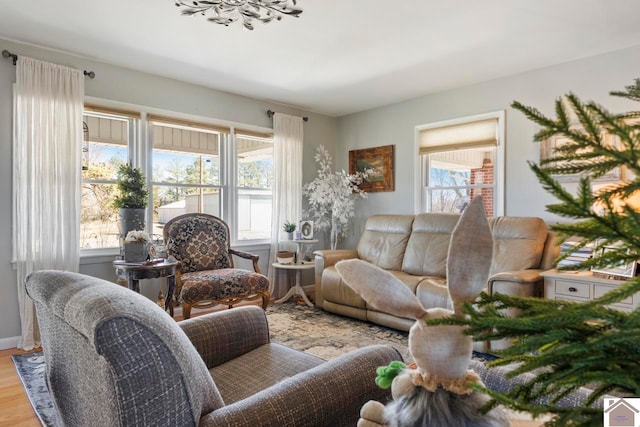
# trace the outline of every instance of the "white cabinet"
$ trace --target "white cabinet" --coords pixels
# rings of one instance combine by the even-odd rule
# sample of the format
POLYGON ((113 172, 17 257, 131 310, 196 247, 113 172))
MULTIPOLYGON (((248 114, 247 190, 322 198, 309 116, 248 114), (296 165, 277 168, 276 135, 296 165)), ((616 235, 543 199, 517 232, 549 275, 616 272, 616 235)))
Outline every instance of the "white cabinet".
MULTIPOLYGON (((572 272, 561 272, 557 270, 548 270, 541 274, 544 278, 544 296, 549 299, 584 302, 600 297, 624 283, 622 280, 614 280, 595 277, 592 272, 584 271, 572 272)), ((640 292, 626 299, 611 305, 611 307, 622 311, 631 312, 640 304, 640 292)))

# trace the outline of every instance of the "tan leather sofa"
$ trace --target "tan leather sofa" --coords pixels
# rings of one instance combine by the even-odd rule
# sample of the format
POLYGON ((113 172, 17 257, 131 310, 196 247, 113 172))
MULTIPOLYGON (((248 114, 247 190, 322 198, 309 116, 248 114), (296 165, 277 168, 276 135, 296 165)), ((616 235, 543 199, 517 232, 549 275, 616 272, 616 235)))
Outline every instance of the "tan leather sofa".
MULTIPOLYGON (((327 311, 367 321, 397 329, 408 331, 414 320, 378 311, 367 305, 363 299, 344 283, 334 266, 341 259, 358 258, 372 263, 391 272, 416 294, 425 308, 443 307, 451 308, 446 287, 446 263, 451 233, 459 218, 458 214, 424 213, 416 215, 374 215, 368 218, 356 250, 321 250, 315 252, 315 293, 316 305, 327 311)), ((494 239, 494 257, 487 291, 520 296, 542 296, 542 283, 541 272, 551 267, 560 250, 553 243, 554 239, 542 219, 530 217, 495 217, 489 219, 494 239)), ((491 342, 491 349, 505 348, 508 342, 491 342)), ((479 351, 489 351, 488 343, 476 343, 475 348, 479 351)), ((518 315, 515 311, 508 315, 518 315)))

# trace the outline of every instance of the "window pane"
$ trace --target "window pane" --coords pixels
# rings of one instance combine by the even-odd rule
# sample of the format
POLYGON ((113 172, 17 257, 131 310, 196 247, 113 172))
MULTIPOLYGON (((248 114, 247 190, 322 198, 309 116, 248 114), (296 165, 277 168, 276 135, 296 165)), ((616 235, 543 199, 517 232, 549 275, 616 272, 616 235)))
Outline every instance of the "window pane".
POLYGON ((271 235, 272 197, 272 190, 246 190, 240 189, 238 195, 238 240, 269 239, 271 235))
POLYGON ((159 183, 203 184, 210 185, 219 185, 220 181, 220 166, 218 157, 192 153, 161 150, 153 149, 153 181, 159 183))
POLYGON ((429 157, 428 183, 426 191, 426 208, 432 212, 461 212, 473 197, 480 195, 484 197, 486 213, 490 216, 494 214, 494 184, 495 180, 494 165, 495 147, 479 147, 479 148, 432 153, 429 157))
POLYGON ((158 237, 162 236, 164 224, 174 217, 188 213, 206 213, 220 217, 222 204, 221 191, 219 188, 187 187, 160 185, 153 185, 153 229, 152 233, 158 237))
POLYGON ((462 212, 470 200, 469 192, 469 188, 460 188, 456 189, 428 189, 426 195, 428 202, 431 207, 430 212, 454 213, 458 213, 462 212))
POLYGON ((118 145, 90 142, 88 145, 89 149, 88 154, 88 168, 82 171, 82 178, 85 180, 95 179, 93 180, 115 180, 118 166, 127 162, 127 147, 118 145))
POLYGON ((85 126, 83 134, 85 140, 83 144, 87 151, 83 155, 83 165, 87 168, 82 170, 81 228, 80 243, 81 249, 107 248, 119 248, 119 233, 118 210, 112 206, 116 188, 115 184, 116 174, 119 166, 127 162, 128 154, 129 131, 134 122, 130 119, 98 114, 84 114, 83 119, 85 126))
POLYGON ((238 221, 238 240, 254 240, 271 239, 271 220, 273 173, 273 140, 264 138, 240 136, 236 138, 237 143, 238 197, 237 215, 238 221))
POLYGON ((251 188, 271 189, 273 182, 273 144, 271 140, 260 138, 237 137, 238 165, 238 187, 251 188))
POLYGON ((81 209, 81 220, 80 249, 86 249, 119 247, 119 240, 118 210, 113 207, 113 201, 116 188, 114 184, 105 184, 83 183, 81 209))

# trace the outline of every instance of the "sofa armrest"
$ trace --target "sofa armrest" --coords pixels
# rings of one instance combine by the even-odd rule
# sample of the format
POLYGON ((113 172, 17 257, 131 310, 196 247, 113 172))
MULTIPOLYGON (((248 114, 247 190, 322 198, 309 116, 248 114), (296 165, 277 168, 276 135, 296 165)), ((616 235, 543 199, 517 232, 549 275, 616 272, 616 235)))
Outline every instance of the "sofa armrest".
POLYGON ((316 266, 318 265, 318 261, 321 260, 323 269, 334 265, 341 260, 357 258, 357 250, 338 249, 340 250, 320 250, 314 251, 316 262, 316 266))
POLYGON ((293 427, 327 425, 335 426, 350 425, 354 426, 358 420, 360 408, 369 400, 375 400, 385 403, 390 399, 390 391, 379 389, 375 383, 376 367, 389 364, 392 360, 402 360, 401 356, 394 348, 384 345, 377 345, 356 350, 287 379, 250 397, 221 408, 203 416, 200 421, 200 426, 235 425, 288 426, 293 427))
POLYGON ((243 306, 232 309, 213 313, 177 322, 189 338, 209 369, 226 362, 270 342, 267 319, 264 310, 256 306, 243 306))
MULTIPOLYGON (((494 275, 489 279, 488 288, 488 292, 491 296, 495 293, 499 293, 515 297, 543 297, 543 279, 540 274, 545 270, 535 269, 526 269, 528 270, 511 271, 498 273, 494 275)), ((499 340, 494 340, 490 342, 491 351, 500 350, 511 346, 511 339, 501 339, 499 340)), ((510 317, 517 317, 520 313, 520 309, 511 308, 500 310, 504 315, 510 317)), ((485 348, 484 351, 490 351, 485 348)))
POLYGON ((522 283, 523 284, 533 283, 537 282, 541 280, 541 273, 545 270, 537 269, 527 269, 525 270, 512 271, 502 272, 498 273, 490 277, 489 282, 490 283, 499 281, 506 282, 522 283))
POLYGON ((315 259, 315 289, 314 302, 317 307, 322 308, 324 300, 322 292, 322 277, 324 269, 334 265, 341 260, 357 258, 357 250, 319 250, 314 251, 315 259))

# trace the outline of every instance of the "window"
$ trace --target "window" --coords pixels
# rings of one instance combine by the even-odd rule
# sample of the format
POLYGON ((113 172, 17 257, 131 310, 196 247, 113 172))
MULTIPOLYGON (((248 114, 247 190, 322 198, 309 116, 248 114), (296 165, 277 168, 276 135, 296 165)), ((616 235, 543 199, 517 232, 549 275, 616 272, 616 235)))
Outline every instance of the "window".
POLYGON ((128 161, 129 145, 134 133, 136 122, 134 118, 121 115, 110 114, 86 108, 83 117, 84 127, 84 135, 81 210, 80 239, 80 249, 118 248, 119 244, 118 210, 112 206, 116 189, 115 180, 118 166, 128 161))
POLYGON ((240 131, 236 134, 237 168, 237 187, 238 191, 237 210, 238 240, 263 240, 270 239, 271 233, 272 201, 273 169, 273 138, 269 135, 248 134, 240 131))
POLYGON ((149 131, 152 148, 151 164, 152 168, 152 181, 150 186, 152 197, 153 225, 152 232, 156 238, 161 238, 163 225, 174 217, 187 213, 206 213, 224 218, 225 189, 221 175, 221 155, 229 139, 229 129, 179 121, 164 117, 151 116, 149 131))
POLYGON ((503 161, 503 144, 504 111, 469 118, 432 124, 418 127, 417 132, 417 141, 419 149, 420 165, 419 199, 416 203, 421 212, 435 212, 460 213, 476 195, 483 195, 487 216, 503 215, 503 191, 501 183, 504 168, 503 161))
POLYGON ((186 213, 207 213, 223 218, 229 225, 234 242, 270 241, 273 173, 273 138, 271 133, 264 133, 151 114, 142 117, 141 113, 95 106, 85 105, 84 120, 87 126, 83 158, 81 249, 119 248, 119 214, 112 204, 116 189, 116 173, 119 165, 129 162, 145 171, 150 192, 150 208, 147 213, 147 230, 155 240, 162 240, 164 224, 173 217, 186 213))

